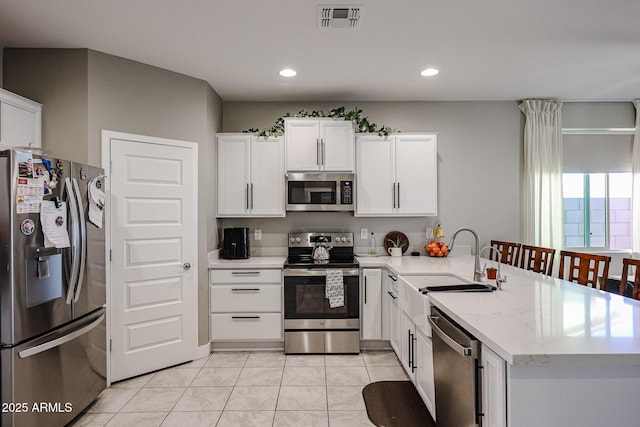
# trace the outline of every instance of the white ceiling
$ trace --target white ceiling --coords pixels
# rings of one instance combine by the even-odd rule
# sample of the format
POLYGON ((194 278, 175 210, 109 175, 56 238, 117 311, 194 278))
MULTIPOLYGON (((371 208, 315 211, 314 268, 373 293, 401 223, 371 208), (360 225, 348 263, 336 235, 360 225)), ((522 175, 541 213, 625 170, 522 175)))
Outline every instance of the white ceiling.
POLYGON ((227 101, 418 100, 513 100, 536 97, 569 100, 628 100, 640 98, 640 0, 445 0, 315 0, 0 0, 0 47, 89 48, 204 79, 227 101), (319 29, 317 23, 317 6, 324 5, 363 5, 361 23, 359 29, 319 29), (281 78, 277 72, 286 66, 296 69, 299 75, 290 79, 281 78), (440 68, 440 74, 429 79, 418 75, 426 67, 440 68))

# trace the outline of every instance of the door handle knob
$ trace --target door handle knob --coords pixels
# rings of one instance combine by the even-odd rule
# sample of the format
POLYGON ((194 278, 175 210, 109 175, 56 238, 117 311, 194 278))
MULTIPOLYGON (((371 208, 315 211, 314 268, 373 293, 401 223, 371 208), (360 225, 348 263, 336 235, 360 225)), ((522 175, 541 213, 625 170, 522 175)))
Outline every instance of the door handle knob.
POLYGON ((191 264, 189 263, 184 263, 183 266, 182 266, 184 270, 189 270, 191 268, 191 264))

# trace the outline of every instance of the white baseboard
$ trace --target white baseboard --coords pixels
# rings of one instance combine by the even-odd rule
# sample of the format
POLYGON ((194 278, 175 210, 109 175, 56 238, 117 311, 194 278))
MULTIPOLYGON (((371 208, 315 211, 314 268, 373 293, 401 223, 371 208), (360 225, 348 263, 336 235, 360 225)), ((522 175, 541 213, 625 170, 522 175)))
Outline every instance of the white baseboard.
POLYGON ((210 354, 211 350, 211 345, 212 344, 208 343, 207 344, 200 346, 196 348, 194 356, 194 360, 195 360, 206 357, 210 354))

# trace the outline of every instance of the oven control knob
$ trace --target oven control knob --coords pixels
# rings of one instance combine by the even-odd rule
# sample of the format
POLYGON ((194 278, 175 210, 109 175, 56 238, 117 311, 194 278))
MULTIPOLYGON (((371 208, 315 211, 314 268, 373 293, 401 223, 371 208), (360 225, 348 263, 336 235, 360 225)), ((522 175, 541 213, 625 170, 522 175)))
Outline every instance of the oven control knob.
POLYGON ((298 243, 302 242, 301 241, 301 239, 302 238, 299 237, 295 238, 295 242, 298 243))
POLYGON ((295 242, 295 238, 291 237, 289 240, 290 243, 294 243, 295 242))
POLYGON ((348 243, 349 242, 351 242, 351 238, 349 235, 347 238, 348 243))
POLYGON ((342 237, 341 240, 342 242, 346 242, 346 238, 344 237, 342 237))

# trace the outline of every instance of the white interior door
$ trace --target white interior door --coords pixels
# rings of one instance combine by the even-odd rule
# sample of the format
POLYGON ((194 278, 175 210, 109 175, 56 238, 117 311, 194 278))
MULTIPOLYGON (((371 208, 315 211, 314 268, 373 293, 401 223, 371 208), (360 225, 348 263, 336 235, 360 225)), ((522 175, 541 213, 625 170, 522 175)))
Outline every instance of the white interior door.
POLYGON ((110 223, 111 261, 110 276, 111 381, 116 381, 193 359, 197 343, 197 240, 197 144, 133 135, 104 133, 103 140, 108 143, 111 164, 110 181, 110 223))

